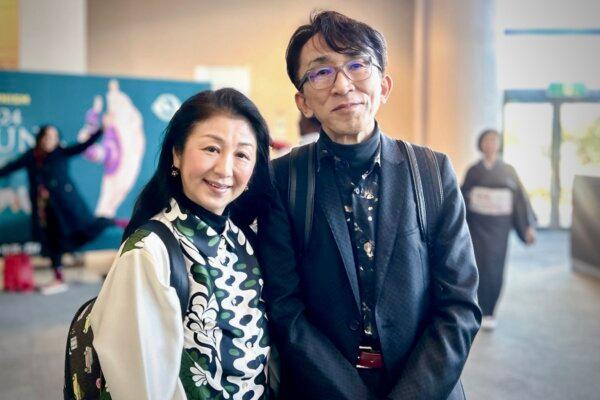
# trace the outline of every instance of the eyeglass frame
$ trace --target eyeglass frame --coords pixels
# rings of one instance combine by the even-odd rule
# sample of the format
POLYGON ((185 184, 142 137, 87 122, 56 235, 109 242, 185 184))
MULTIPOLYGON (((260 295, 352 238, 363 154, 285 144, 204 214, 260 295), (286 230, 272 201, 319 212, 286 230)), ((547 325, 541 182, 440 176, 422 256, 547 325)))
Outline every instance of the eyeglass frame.
POLYGON ((310 72, 323 67, 318 67, 307 70, 303 75, 298 84, 298 90, 302 92, 304 84, 306 84, 308 81, 315 90, 322 90, 331 88, 335 83, 337 79, 339 72, 342 72, 347 79, 353 82, 361 82, 368 79, 372 76, 372 68, 373 66, 377 68, 383 73, 383 68, 373 61, 372 56, 368 56, 364 58, 357 57, 335 66, 327 65, 322 66, 325 67, 331 67, 335 69, 335 73, 334 78, 330 86, 318 89, 313 87, 308 76, 310 72), (357 81, 349 77, 343 69, 347 64, 359 60, 366 60, 370 65, 370 75, 363 79, 357 81))

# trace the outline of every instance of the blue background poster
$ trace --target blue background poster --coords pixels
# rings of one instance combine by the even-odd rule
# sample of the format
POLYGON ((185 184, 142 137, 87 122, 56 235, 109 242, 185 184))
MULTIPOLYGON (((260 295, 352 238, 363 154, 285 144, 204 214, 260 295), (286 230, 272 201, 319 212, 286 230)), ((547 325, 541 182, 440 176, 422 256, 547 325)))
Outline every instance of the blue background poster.
MULTIPOLYGON (((84 153, 70 158, 70 172, 77 188, 92 212, 99 216, 129 218, 136 197, 155 169, 162 135, 171 117, 185 99, 197 92, 211 88, 207 83, 92 76, 7 72, 0 72, 0 167, 33 147, 38 127, 47 123, 56 126, 60 132, 62 146, 84 141, 90 133, 90 120, 103 120, 107 128, 102 138, 84 153)), ((21 170, 0 179, 0 243, 23 243, 31 240, 30 226, 31 206, 28 194, 28 183, 25 171, 21 170)), ((117 248, 123 230, 115 227, 107 229, 98 239, 84 247, 88 249, 117 248)))

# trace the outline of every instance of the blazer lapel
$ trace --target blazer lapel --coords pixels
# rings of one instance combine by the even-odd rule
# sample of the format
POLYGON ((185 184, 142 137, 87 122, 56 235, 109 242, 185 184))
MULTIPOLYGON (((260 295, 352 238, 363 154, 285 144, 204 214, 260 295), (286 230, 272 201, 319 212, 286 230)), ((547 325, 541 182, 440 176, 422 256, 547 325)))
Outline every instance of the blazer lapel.
POLYGON ((376 273, 376 280, 375 299, 377 299, 384 281, 398 231, 401 230, 401 215, 407 215, 405 210, 412 199, 406 199, 407 193, 406 188, 410 188, 410 175, 408 169, 403 167, 405 158, 396 141, 382 134, 380 189, 379 197, 380 201, 378 210, 375 257, 376 273))
POLYGON ((323 210, 333 235, 341 256, 357 306, 360 310, 360 299, 357 274, 354 259, 351 241, 343 211, 343 205, 338 191, 334 174, 332 167, 323 165, 320 169, 317 175, 317 181, 316 200, 323 210))

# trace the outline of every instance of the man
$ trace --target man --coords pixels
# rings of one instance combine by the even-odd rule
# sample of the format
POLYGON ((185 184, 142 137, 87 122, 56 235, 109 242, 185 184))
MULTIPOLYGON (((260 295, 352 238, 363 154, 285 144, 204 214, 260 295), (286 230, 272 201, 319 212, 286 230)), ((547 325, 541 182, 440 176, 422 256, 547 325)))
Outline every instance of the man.
MULTIPOLYGON (((415 196, 406 154, 396 141, 381 133, 375 118, 380 105, 386 102, 392 88, 392 79, 385 74, 386 46, 382 35, 367 25, 331 11, 314 14, 309 25, 301 26, 292 36, 286 54, 288 75, 298 90, 295 97, 298 108, 307 118, 316 117, 323 126, 316 146, 314 211, 309 239, 302 250, 292 228, 291 208, 287 202, 290 154, 274 162, 275 182, 279 194, 269 213, 258 220, 258 251, 265 278, 264 295, 267 302, 275 341, 282 356, 282 399, 464 399, 460 375, 482 316, 476 303, 477 273, 471 242, 465 220, 464 206, 454 173, 446 156, 436 153, 445 195, 429 248, 420 234, 415 196)), ((305 195, 308 188, 299 186, 295 189, 305 195)))

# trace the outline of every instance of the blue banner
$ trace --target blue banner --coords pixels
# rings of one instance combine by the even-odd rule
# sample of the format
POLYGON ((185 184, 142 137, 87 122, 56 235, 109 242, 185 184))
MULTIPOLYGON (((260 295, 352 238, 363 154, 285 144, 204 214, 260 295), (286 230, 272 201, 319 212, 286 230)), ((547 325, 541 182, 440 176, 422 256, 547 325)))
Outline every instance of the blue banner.
MULTIPOLYGON (((93 76, 86 76, 8 72, 0 72, 0 168, 34 146, 39 125, 50 124, 59 129, 62 146, 84 141, 91 133, 93 126, 103 120, 106 132, 99 141, 80 155, 72 157, 70 161, 70 173, 77 188, 89 208, 98 216, 128 219, 136 197, 155 169, 162 134, 173 114, 184 100, 195 93, 211 88, 208 83, 93 76)), ((25 170, 20 170, 0 179, 0 243, 23 243, 31 240, 31 206, 28 193, 28 182, 25 170)), ((117 248, 123 230, 115 227, 107 230, 93 242, 87 245, 85 249, 117 248)))

